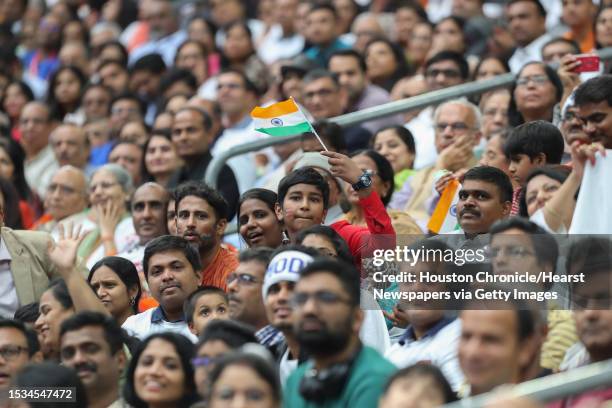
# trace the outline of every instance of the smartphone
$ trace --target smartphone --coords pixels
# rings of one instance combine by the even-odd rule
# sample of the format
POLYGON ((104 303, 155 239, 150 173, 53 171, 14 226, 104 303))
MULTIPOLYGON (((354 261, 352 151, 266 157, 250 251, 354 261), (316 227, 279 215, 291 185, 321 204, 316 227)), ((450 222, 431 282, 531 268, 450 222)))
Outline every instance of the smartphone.
POLYGON ((574 72, 578 73, 589 72, 598 72, 600 65, 600 56, 596 55, 587 54, 589 55, 582 54, 575 57, 582 63, 577 67, 575 68, 574 72))

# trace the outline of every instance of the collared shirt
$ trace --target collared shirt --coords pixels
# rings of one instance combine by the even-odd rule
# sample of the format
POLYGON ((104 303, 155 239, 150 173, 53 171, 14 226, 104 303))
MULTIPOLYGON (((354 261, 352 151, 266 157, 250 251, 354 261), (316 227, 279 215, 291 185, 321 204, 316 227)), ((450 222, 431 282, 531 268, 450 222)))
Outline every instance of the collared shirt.
POLYGON ((511 72, 517 74, 525 64, 534 61, 542 61, 541 50, 542 46, 552 38, 547 32, 526 46, 517 48, 508 62, 511 72))
POLYGON ((435 145, 435 134, 433 116, 434 108, 430 106, 424 109, 414 118, 409 122, 404 125, 411 132, 414 137, 416 154, 413 168, 417 170, 434 164, 438 155, 435 145))
POLYGON ((161 55, 166 65, 169 67, 174 65, 174 60, 177 48, 187 39, 187 34, 184 30, 179 30, 156 41, 150 41, 135 49, 130 53, 129 60, 130 66, 140 58, 148 54, 157 53, 161 55))
POLYGON ((257 51, 258 55, 264 63, 271 64, 281 59, 286 59, 291 58, 299 54, 304 49, 304 38, 300 35, 295 33, 286 37, 280 24, 275 24, 269 30, 259 44, 257 51))
POLYGON ((304 53, 306 57, 312 60, 316 63, 321 67, 327 66, 329 59, 334 52, 350 48, 350 46, 337 38, 329 46, 322 48, 319 46, 313 46, 304 53))
POLYGON ((407 367, 420 362, 428 362, 438 367, 449 381, 453 390, 458 390, 464 379, 459 363, 457 354, 458 344, 461 332, 461 320, 456 318, 443 318, 419 339, 415 338, 414 329, 410 326, 400 340, 387 351, 385 357, 399 368, 407 367))
POLYGON ((152 334, 160 332, 172 332, 184 335, 195 343, 198 337, 191 333, 185 320, 173 321, 167 321, 161 306, 158 307, 150 309, 138 314, 128 317, 122 326, 129 334, 142 340, 152 334))
POLYGON ((25 162, 24 169, 26 180, 29 186, 43 199, 46 194, 47 188, 53 175, 59 166, 56 160, 52 149, 50 145, 48 145, 43 149, 33 158, 25 162))
MULTIPOLYGON (((368 84, 363 91, 356 103, 347 110, 347 112, 353 112, 380 105, 391 101, 389 93, 383 88, 372 84, 368 84)), ((394 115, 382 118, 370 120, 361 124, 362 128, 363 127, 373 134, 384 127, 396 125, 402 125, 404 122, 401 114, 394 115)))
POLYGON ((284 336, 282 332, 270 325, 267 325, 260 329, 255 333, 255 336, 258 340, 260 344, 268 348, 274 347, 279 344, 284 340, 284 336))
POLYGON ((16 310, 18 309, 20 305, 12 274, 11 267, 10 267, 12 259, 4 240, 0 240, 0 317, 12 319, 16 310))

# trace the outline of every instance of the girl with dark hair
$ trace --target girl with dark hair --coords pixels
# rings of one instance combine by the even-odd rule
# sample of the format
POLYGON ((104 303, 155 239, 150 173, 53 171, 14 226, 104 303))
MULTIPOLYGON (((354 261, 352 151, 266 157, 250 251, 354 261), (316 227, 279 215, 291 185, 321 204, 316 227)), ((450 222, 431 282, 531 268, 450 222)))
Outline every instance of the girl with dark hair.
POLYGON ((300 232, 296 238, 296 244, 298 244, 315 249, 323 255, 339 259, 349 264, 353 264, 354 260, 346 241, 335 231, 331 227, 323 225, 316 225, 300 232))
POLYGON ((159 406, 181 408, 188 407, 198 400, 194 378, 194 371, 191 361, 195 355, 193 342, 179 334, 168 332, 163 332, 149 335, 136 349, 131 360, 126 373, 126 381, 123 388, 123 397, 130 406, 136 408, 159 407, 159 406), (160 389, 156 382, 163 382, 164 387, 160 389))
POLYGON ((561 101, 563 93, 563 86, 559 77, 555 70, 541 62, 530 62, 523 66, 519 72, 514 86, 512 90, 512 97, 509 109, 509 122, 511 127, 515 127, 521 124, 537 120, 544 120, 549 122, 553 122, 556 105, 561 101))
POLYGON ((7 180, 1 177, 0 178, 0 208, 2 209, 4 221, 3 225, 13 229, 24 229, 22 222, 20 209, 19 206, 19 197, 13 185, 7 180))
POLYGON ((277 202, 277 194, 270 190, 259 188, 254 188, 243 193, 238 202, 237 216, 239 233, 246 243, 248 247, 252 248, 259 247, 265 247, 276 248, 282 244, 283 240, 283 229, 282 224, 278 219, 275 212, 275 206, 277 202))
POLYGON ((124 258, 114 256, 110 256, 102 259, 93 265, 87 278, 88 282, 98 297, 109 312, 115 318, 119 325, 122 325, 128 317, 138 313, 142 291, 139 275, 133 263, 124 258))
POLYGON ((220 55, 216 48, 215 41, 215 37, 217 29, 213 23, 205 18, 200 16, 196 16, 188 23, 187 30, 189 40, 193 40, 198 42, 203 45, 207 56, 207 70, 208 76, 216 75, 220 70, 220 55))
POLYGON ((2 109, 9 118, 11 126, 11 135, 14 140, 19 141, 21 136, 19 129, 19 117, 24 106, 35 99, 33 92, 29 86, 24 82, 20 80, 14 80, 7 85, 1 105, 2 109))
POLYGON ((237 69, 243 71, 248 78, 256 84, 259 92, 264 93, 269 83, 269 72, 267 67, 256 54, 251 31, 245 21, 237 21, 229 24, 225 27, 226 39, 223 45, 221 56, 221 69, 237 69))
POLYGON ((208 54, 204 45, 200 42, 196 40, 188 39, 180 45, 176 52, 175 59, 175 67, 188 70, 193 73, 197 80, 198 86, 202 85, 208 77, 208 71, 207 60, 208 54))
POLYGON ((549 165, 547 166, 539 167, 532 170, 527 177, 525 185, 520 194, 519 201, 519 215, 528 218, 549 232, 562 234, 567 232, 569 228, 575 205, 575 200, 572 195, 565 195, 563 201, 569 212, 569 218, 558 215, 561 214, 567 214, 567 211, 562 211, 558 209, 558 204, 551 200, 554 196, 560 194, 559 191, 568 178, 571 172, 569 167, 562 165, 549 165))
POLYGON ((596 16, 595 21, 595 34, 596 44, 597 48, 604 48, 612 46, 612 5, 606 5, 602 4, 596 16))
POLYGON ((438 52, 443 51, 453 51, 464 54, 466 46, 464 31, 465 20, 457 16, 450 16, 441 20, 435 25, 434 30, 432 50, 430 55, 434 55, 438 52))
POLYGON ((394 176, 394 190, 399 190, 407 179, 414 173, 413 166, 416 153, 415 146, 415 142, 412 134, 408 129, 403 126, 392 126, 381 129, 377 132, 372 139, 371 144, 372 148, 387 159, 393 168, 394 176))
POLYGON ((253 353, 243 352, 236 352, 223 357, 210 374, 210 389, 208 403, 208 408, 220 408, 227 407, 239 394, 242 401, 248 401, 248 406, 254 408, 279 408, 281 404, 281 387, 275 367, 263 358, 253 353))
POLYGON ((380 401, 379 408, 388 408, 400 406, 414 406, 415 404, 423 408, 431 408, 441 406, 447 403, 457 401, 457 397, 453 390, 441 371, 436 366, 429 364, 419 363, 397 371, 388 381, 380 401))
POLYGON ((144 182, 153 181, 163 186, 167 186, 174 172, 180 167, 182 162, 176 151, 176 147, 172 142, 170 134, 157 129, 145 143, 144 148, 142 171, 144 182))
POLYGON ((42 205, 39 199, 30 189, 26 181, 24 171, 24 166, 25 154, 21 146, 13 140, 8 138, 0 138, 0 177, 1 177, 12 183, 17 193, 18 203, 22 227, 28 229, 33 226, 35 217, 42 212, 42 205))
POLYGON ((59 277, 50 282, 47 290, 40 296, 39 307, 40 314, 34 325, 41 346, 41 350, 46 360, 59 360, 60 338, 60 327, 62 322, 75 314, 75 309, 65 281, 59 277))
MULTIPOLYGON (((362 170, 370 172, 372 180, 372 189, 379 195, 384 206, 387 206, 393 193, 394 181, 394 174, 392 166, 387 159, 380 154, 373 150, 367 150, 355 151, 350 157, 362 170)), ((355 225, 366 225, 366 221, 363 210, 360 205, 358 195, 347 183, 345 192, 352 207, 345 217, 350 224, 355 225)))
POLYGON ((81 70, 74 66, 62 66, 50 77, 47 102, 50 107, 51 117, 59 121, 64 121, 67 115, 71 115, 71 120, 81 125, 84 121, 84 113, 79 111, 82 94, 87 81, 85 76, 81 70))
POLYGON ((366 61, 368 78, 375 84, 385 89, 390 92, 397 81, 410 73, 410 70, 403 51, 398 45, 385 38, 376 38, 369 42, 365 49, 364 54, 366 61))

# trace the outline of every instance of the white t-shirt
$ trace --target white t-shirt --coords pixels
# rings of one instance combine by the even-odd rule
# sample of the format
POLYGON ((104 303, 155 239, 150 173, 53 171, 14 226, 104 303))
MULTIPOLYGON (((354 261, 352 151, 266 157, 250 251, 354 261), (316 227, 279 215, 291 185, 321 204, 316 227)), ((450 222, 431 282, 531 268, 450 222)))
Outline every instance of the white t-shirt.
POLYGON ((197 337, 191 333, 186 322, 185 321, 171 322, 164 320, 160 307, 149 309, 141 313, 131 316, 123 323, 122 328, 125 330, 131 335, 143 340, 150 335, 159 332, 171 332, 184 335, 193 342, 197 342, 197 337))
POLYGON ((439 368, 443 373, 449 382, 453 390, 457 391, 463 382, 464 377, 459 364, 457 352, 461 331, 461 322, 458 318, 440 328, 436 327, 432 328, 429 333, 417 340, 404 338, 399 342, 393 345, 384 356, 399 368, 407 367, 420 362, 427 362, 439 368))

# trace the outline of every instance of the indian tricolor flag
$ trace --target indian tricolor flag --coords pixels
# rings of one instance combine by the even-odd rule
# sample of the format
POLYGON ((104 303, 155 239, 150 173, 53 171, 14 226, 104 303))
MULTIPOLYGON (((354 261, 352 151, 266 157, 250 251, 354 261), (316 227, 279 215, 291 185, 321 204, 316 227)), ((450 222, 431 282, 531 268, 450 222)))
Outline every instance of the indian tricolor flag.
POLYGON ((447 185, 443 191, 436 207, 431 217, 427 226, 428 230, 438 234, 442 234, 449 233, 460 228, 456 216, 456 209, 459 198, 460 183, 456 179, 452 179, 447 185))
POLYGON ((251 116, 255 121, 255 130, 273 136, 287 136, 299 134, 306 132, 313 132, 313 128, 294 100, 292 98, 287 100, 276 103, 267 107, 256 107, 251 112, 251 116))

